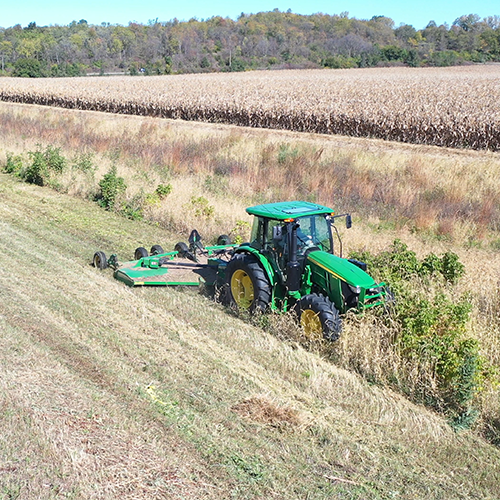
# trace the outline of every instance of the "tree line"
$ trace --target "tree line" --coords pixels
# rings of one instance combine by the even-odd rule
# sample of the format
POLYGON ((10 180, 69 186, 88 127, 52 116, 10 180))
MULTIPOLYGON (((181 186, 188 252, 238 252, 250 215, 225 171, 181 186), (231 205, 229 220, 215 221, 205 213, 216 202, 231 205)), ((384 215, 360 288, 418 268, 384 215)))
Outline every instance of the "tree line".
POLYGON ((150 21, 146 24, 130 23, 126 26, 109 24, 91 25, 86 20, 74 21, 67 25, 37 26, 34 21, 24 28, 20 24, 7 28, 0 28, 0 76, 50 77, 116 73, 156 75, 178 73, 236 71, 263 69, 308 68, 342 68, 403 65, 414 67, 425 66, 442 66, 500 61, 500 15, 481 18, 476 14, 463 15, 450 24, 437 25, 433 20, 423 29, 418 30, 405 23, 397 27, 391 18, 376 15, 369 20, 360 20, 349 16, 347 12, 336 15, 321 14, 302 15, 276 10, 254 14, 242 14, 235 20, 218 16, 203 20, 191 19, 182 23, 175 19, 166 22, 150 21))

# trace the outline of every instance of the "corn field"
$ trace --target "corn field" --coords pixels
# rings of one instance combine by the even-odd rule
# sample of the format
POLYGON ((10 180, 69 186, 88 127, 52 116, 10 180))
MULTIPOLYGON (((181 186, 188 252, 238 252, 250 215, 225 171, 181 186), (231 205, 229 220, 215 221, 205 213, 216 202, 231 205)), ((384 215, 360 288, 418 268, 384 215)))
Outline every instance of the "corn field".
POLYGON ((403 142, 461 148, 500 150, 500 64, 447 68, 391 68, 336 70, 300 70, 202 74, 147 77, 91 77, 48 79, 0 78, 0 100, 77 109, 229 124, 244 126, 359 137, 370 137, 403 142))

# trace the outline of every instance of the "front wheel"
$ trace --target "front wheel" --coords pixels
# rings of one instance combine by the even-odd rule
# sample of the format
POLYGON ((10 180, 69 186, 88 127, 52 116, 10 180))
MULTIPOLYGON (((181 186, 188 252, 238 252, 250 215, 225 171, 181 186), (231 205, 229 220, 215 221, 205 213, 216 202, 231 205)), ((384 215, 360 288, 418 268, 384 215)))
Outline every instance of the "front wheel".
POLYGON ((300 324, 306 337, 310 340, 317 341, 323 338, 330 341, 337 341, 341 332, 341 320, 337 309, 330 299, 319 294, 311 294, 302 297, 296 305, 296 311, 299 317, 300 324))
POLYGON ((235 304, 238 308, 252 312, 260 311, 264 312, 270 303, 271 297, 271 287, 268 276, 255 256, 243 253, 239 253, 234 255, 227 265, 225 273, 226 291, 229 302, 235 304))

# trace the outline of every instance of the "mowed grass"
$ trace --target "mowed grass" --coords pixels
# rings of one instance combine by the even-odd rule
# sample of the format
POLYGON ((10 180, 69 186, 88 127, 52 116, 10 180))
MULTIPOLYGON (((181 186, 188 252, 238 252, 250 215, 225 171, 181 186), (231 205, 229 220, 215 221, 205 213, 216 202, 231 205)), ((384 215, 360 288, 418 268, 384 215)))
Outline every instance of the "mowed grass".
POLYGON ((292 341, 286 342, 235 316, 196 291, 173 289, 130 289, 113 279, 110 272, 100 272, 89 265, 94 250, 116 250, 126 258, 139 243, 172 245, 178 237, 154 226, 126 220, 85 201, 46 189, 17 182, 7 175, 0 174, 0 408, 0 494, 2 498, 354 498, 360 499, 419 498, 498 498, 500 452, 468 431, 456 435, 444 420, 388 390, 371 385, 354 374, 338 368, 292 341))

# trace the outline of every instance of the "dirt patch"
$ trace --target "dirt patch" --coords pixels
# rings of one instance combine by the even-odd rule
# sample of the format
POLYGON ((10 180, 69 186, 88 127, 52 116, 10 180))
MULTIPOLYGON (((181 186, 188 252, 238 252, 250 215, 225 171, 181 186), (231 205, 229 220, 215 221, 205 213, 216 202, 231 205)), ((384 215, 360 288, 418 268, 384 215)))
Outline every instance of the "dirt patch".
POLYGON ((300 424, 299 413, 293 409, 277 405, 273 402, 263 397, 251 397, 233 406, 232 410, 245 418, 272 426, 272 427, 281 428, 290 426, 294 427, 300 424))

